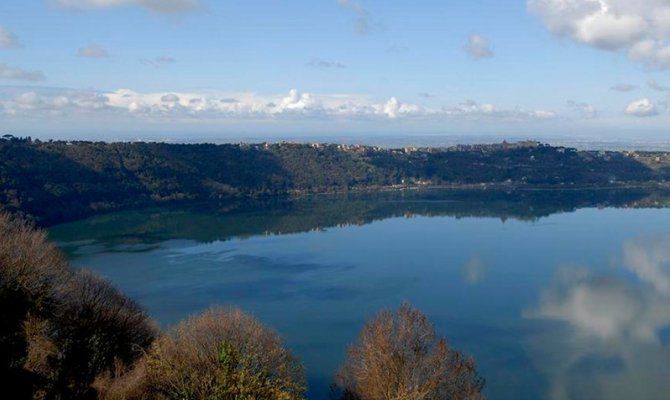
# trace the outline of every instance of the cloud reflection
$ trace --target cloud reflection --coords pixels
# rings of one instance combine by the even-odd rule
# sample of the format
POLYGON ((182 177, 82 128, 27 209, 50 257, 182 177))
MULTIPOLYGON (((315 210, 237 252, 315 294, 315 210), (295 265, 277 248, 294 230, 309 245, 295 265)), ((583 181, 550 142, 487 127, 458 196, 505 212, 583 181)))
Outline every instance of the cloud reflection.
POLYGON ((670 327, 670 236, 634 239, 623 244, 620 259, 623 268, 604 273, 577 267, 563 267, 559 269, 550 286, 541 293, 538 304, 524 312, 524 317, 537 321, 540 329, 533 329, 525 338, 525 345, 534 365, 547 379, 547 398, 554 399, 662 399, 670 392, 670 347, 663 339, 670 327))
POLYGON ((642 281, 654 287, 657 292, 665 296, 670 296, 670 236, 663 236, 665 237, 645 238, 630 241, 624 244, 623 249, 623 262, 625 267, 632 272, 642 281))
POLYGON ((670 323, 670 303, 666 297, 653 290, 648 290, 642 285, 637 285, 617 278, 595 275, 584 269, 565 268, 560 270, 551 287, 543 292, 538 307, 526 314, 527 317, 543 319, 565 321, 578 330, 580 334, 591 336, 604 340, 634 340, 652 342, 659 342, 659 331, 670 323))
POLYGON ((473 256, 463 267, 463 271, 464 279, 467 283, 471 285, 475 285, 481 282, 485 278, 486 272, 486 266, 483 260, 478 256, 473 256))

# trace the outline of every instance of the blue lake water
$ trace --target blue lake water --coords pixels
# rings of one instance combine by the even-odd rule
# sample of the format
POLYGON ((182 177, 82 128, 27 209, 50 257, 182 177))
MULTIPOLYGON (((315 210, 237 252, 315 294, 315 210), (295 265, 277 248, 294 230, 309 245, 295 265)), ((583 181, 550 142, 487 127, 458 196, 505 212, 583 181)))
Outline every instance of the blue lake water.
POLYGON ((166 327, 213 305, 238 305, 278 331, 307 368, 311 399, 327 399, 328 386, 350 343, 354 341, 363 323, 381 309, 407 301, 424 311, 453 346, 474 357, 487 383, 486 394, 489 399, 667 399, 670 392, 670 208, 629 208, 640 199, 628 193, 550 193, 475 195, 438 192, 319 197, 293 201, 252 204, 195 205, 120 212, 53 227, 49 232, 78 267, 88 267, 103 275, 149 310, 153 317, 166 327))

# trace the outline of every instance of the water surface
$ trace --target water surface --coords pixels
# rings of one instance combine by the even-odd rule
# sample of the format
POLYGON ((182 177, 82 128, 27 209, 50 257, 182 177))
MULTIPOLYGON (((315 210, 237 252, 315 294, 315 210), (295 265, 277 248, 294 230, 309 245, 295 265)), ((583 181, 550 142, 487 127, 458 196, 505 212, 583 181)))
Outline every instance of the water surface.
POLYGON ((475 357, 486 380, 489 399, 665 399, 670 390, 670 209, 644 207, 664 203, 644 191, 451 192, 431 191, 349 196, 323 196, 304 199, 169 207, 114 213, 51 228, 50 235, 63 247, 75 266, 91 268, 110 280, 147 309, 165 327, 214 304, 240 306, 280 332, 292 350, 301 357, 309 374, 310 398, 323 399, 348 344, 352 342, 365 321, 381 309, 409 301, 429 315, 438 330, 454 346, 475 357))

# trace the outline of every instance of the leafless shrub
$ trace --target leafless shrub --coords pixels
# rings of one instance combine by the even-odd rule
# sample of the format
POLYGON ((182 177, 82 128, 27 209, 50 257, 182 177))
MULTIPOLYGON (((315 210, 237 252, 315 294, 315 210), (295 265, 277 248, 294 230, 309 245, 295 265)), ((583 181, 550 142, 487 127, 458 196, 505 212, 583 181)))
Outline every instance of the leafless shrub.
POLYGON ((111 373, 117 363, 132 364, 152 342, 156 331, 146 315, 134 302, 124 296, 105 281, 88 272, 73 273, 59 250, 49 241, 45 232, 37 229, 22 219, 5 214, 0 214, 0 316, 0 367, 2 375, 9 383, 3 387, 11 393, 20 393, 15 398, 59 398, 78 399, 94 397, 96 391, 90 386, 98 375, 111 373))
MULTIPOLYGON (((1 294, 3 301, 16 300, 22 296, 24 302, 29 304, 30 310, 24 311, 40 312, 47 308, 53 299, 54 289, 57 284, 67 279, 69 272, 65 259, 59 250, 49 241, 45 232, 34 228, 31 224, 22 219, 0 212, 0 286, 1 294)), ((17 304, 8 303, 9 308, 2 308, 8 311, 13 310, 19 314, 25 310, 15 310, 17 304)))
POLYGON ((207 399, 290 400, 302 399, 305 391, 304 371, 296 358, 287 351, 278 335, 253 318, 236 309, 214 308, 199 316, 193 317, 181 323, 165 336, 157 340, 144 361, 138 365, 139 372, 135 371, 136 376, 124 377, 119 384, 112 385, 105 400, 125 398, 138 400, 143 399, 180 399, 203 400, 207 399), (144 380, 137 377, 144 374, 144 380))
POLYGON ((4 388, 10 392, 19 393, 19 397, 29 396, 34 384, 34 377, 22 367, 28 354, 28 342, 24 330, 24 324, 30 316, 33 322, 49 314, 55 301, 55 288, 61 283, 68 279, 70 273, 64 258, 55 246, 48 241, 45 232, 35 229, 32 225, 21 219, 4 213, 0 213, 0 373, 8 381, 4 388))
POLYGON ((404 303, 397 311, 383 311, 365 325, 356 344, 349 349, 344 365, 338 374, 336 381, 335 397, 348 400, 471 400, 482 398, 481 392, 484 386, 484 381, 476 372, 474 360, 450 348, 445 339, 436 337, 433 326, 424 314, 404 303))
POLYGON ((5 213, 0 213, 0 266, 2 266, 2 279, 13 279, 12 283, 28 289, 33 293, 40 294, 44 292, 44 287, 50 283, 49 278, 53 279, 67 271, 67 262, 59 250, 49 241, 45 232, 38 229, 25 220, 5 213))
POLYGON ((112 373, 104 374, 97 377, 93 385, 99 393, 98 398, 102 400, 153 400, 158 397, 151 391, 147 377, 147 358, 143 357, 136 362, 133 366, 121 366, 112 373))

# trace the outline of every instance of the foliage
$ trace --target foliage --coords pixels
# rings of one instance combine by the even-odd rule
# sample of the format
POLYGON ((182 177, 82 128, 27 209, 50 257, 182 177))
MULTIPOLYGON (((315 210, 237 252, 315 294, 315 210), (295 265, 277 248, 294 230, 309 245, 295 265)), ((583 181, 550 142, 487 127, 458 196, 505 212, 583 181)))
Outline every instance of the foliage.
POLYGON ((343 191, 395 186, 448 185, 452 186, 493 184, 517 187, 570 186, 609 186, 617 184, 658 182, 670 177, 668 155, 641 156, 614 152, 591 152, 541 145, 534 142, 480 146, 462 146, 445 149, 384 149, 366 146, 292 144, 288 143, 247 145, 75 142, 14 140, 0 140, 0 207, 29 214, 45 225, 79 218, 102 211, 165 202, 271 196, 285 194, 343 191))

